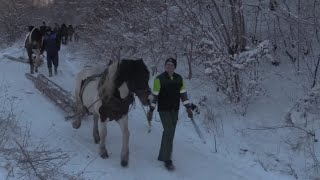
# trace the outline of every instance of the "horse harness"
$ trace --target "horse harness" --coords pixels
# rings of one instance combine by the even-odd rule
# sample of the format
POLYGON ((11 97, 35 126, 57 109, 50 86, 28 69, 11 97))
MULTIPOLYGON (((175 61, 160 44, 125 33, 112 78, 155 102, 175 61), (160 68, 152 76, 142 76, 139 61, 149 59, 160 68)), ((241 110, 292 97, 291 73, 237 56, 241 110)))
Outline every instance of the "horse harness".
MULTIPOLYGON (((93 75, 86 78, 87 79, 82 80, 80 88, 79 97, 80 95, 81 102, 83 105, 83 93, 85 88, 90 82, 98 79, 101 78, 104 72, 101 73, 97 74, 95 74, 93 75)), ((101 99, 100 98, 98 99, 92 103, 89 107, 86 107, 87 114, 88 112, 89 114, 89 109, 97 102, 101 99)))
MULTIPOLYGON (((101 100, 102 104, 100 108, 99 107, 99 112, 101 116, 101 120, 104 121, 108 118, 111 120, 117 120, 121 118, 123 114, 127 114, 129 111, 129 107, 134 101, 134 95, 131 91, 127 96, 127 97, 123 99, 120 97, 120 93, 118 89, 110 96, 112 97, 107 97, 102 95, 89 106, 85 108, 87 112, 89 115, 89 109, 96 103, 100 100, 101 100)), ((100 78, 106 73, 107 73, 107 69, 101 73, 90 76, 85 79, 81 82, 80 91, 80 98, 83 105, 83 101, 82 97, 85 87, 92 81, 94 81, 100 78)), ((118 64, 117 71, 119 70, 120 62, 118 64)))
MULTIPOLYGON (((84 104, 83 101, 83 93, 86 86, 92 81, 94 81, 101 78, 104 74, 108 73, 108 68, 102 72, 98 74, 93 74, 95 75, 90 76, 85 79, 81 81, 80 90, 79 94, 82 105, 84 104)), ((86 107, 85 106, 86 112, 84 113, 90 114, 89 110, 94 104, 98 102, 98 101, 103 99, 103 97, 99 97, 98 99, 93 102, 90 106, 86 107)), ((120 62, 118 62, 117 68, 117 72, 118 71, 120 64, 120 62)), ((88 67, 92 67, 90 66, 85 66, 88 67)))

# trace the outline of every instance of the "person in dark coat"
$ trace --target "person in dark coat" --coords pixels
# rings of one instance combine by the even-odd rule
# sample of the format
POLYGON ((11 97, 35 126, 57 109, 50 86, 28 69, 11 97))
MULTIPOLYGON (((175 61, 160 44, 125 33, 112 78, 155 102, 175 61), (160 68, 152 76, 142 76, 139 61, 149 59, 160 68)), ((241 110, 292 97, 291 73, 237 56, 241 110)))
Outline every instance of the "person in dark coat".
POLYGON ((59 38, 59 42, 61 45, 61 31, 60 27, 58 23, 55 23, 54 26, 54 30, 53 30, 57 35, 58 40, 59 38))
POLYGON ((60 30, 61 40, 62 44, 65 44, 66 46, 68 39, 68 29, 66 25, 64 24, 62 24, 60 30))
POLYGON ((61 32, 60 31, 60 27, 58 23, 54 23, 54 31, 57 33, 61 32))
POLYGON ((191 104, 188 99, 187 95, 186 86, 182 76, 174 72, 177 65, 177 61, 173 58, 168 58, 165 63, 165 72, 157 76, 154 81, 153 92, 153 100, 149 111, 147 115, 148 120, 151 121, 156 104, 158 104, 158 110, 162 124, 164 130, 163 131, 160 150, 158 158, 159 161, 163 161, 165 166, 169 170, 173 170, 174 166, 171 159, 173 147, 173 142, 176 126, 178 119, 178 115, 180 103, 180 99, 183 103, 183 104, 187 109, 188 117, 193 119, 193 113, 191 108, 191 104))
POLYGON ((69 41, 71 42, 74 35, 74 31, 75 32, 73 27, 74 26, 70 25, 68 27, 68 33, 69 41))
POLYGON ((44 23, 43 21, 42 26, 39 27, 41 28, 39 28, 42 35, 43 36, 44 36, 46 32, 46 28, 47 28, 45 21, 44 23))
POLYGON ((43 45, 41 51, 42 54, 45 50, 46 51, 47 57, 47 65, 49 73, 49 77, 52 77, 52 63, 54 67, 54 72, 56 76, 58 74, 57 70, 59 63, 59 52, 61 44, 57 34, 52 30, 50 26, 48 26, 47 29, 46 34, 43 41, 43 45))
POLYGON ((29 33, 33 30, 34 26, 33 25, 29 25, 28 27, 28 31, 29 33))

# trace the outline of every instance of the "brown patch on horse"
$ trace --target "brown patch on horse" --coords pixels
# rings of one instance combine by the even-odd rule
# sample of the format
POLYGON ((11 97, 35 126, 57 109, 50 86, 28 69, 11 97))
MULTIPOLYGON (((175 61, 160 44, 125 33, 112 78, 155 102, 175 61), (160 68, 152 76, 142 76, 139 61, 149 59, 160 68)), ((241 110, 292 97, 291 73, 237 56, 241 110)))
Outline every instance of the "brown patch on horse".
POLYGON ((129 109, 129 107, 134 101, 134 96, 131 92, 126 98, 122 99, 120 98, 119 91, 118 91, 115 93, 119 95, 115 95, 108 98, 106 97, 102 99, 102 104, 100 108, 99 107, 99 112, 101 117, 101 121, 103 122, 108 118, 111 120, 119 120, 123 115, 128 113, 129 109))

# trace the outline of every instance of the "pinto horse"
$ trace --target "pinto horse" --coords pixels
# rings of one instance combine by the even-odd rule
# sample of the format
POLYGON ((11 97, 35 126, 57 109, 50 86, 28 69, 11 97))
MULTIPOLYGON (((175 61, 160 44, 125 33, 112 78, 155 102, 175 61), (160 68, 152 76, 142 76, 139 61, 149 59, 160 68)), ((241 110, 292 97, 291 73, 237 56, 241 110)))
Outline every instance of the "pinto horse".
POLYGON ((33 71, 38 72, 38 68, 41 64, 41 58, 40 56, 41 48, 43 41, 42 35, 40 29, 38 28, 33 28, 27 36, 25 42, 25 47, 28 55, 30 67, 30 73, 32 74, 35 72, 33 71))
POLYGON ((104 70, 100 67, 89 67, 84 69, 77 75, 76 82, 76 89, 75 89, 77 116, 72 124, 74 128, 78 129, 81 125, 81 119, 84 112, 89 112, 93 114, 94 123, 93 130, 93 135, 95 143, 99 143, 99 153, 102 158, 108 158, 108 152, 106 148, 105 142, 107 131, 106 125, 108 121, 116 120, 116 121, 120 126, 122 133, 121 165, 124 167, 128 165, 129 155, 129 139, 128 118, 129 106, 134 102, 134 94, 136 94, 144 106, 150 105, 149 97, 151 93, 148 82, 150 74, 145 64, 142 59, 138 60, 122 60, 118 62, 114 62, 105 69, 104 70))

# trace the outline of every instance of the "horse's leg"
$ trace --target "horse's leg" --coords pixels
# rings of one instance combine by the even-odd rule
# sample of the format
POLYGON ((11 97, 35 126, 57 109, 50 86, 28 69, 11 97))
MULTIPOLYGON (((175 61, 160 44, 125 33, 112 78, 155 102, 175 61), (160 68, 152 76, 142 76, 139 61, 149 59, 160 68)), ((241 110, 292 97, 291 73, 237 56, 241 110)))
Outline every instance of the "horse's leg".
POLYGON ((99 151, 100 149, 99 153, 102 158, 105 159, 109 157, 106 147, 105 143, 107 134, 107 126, 106 128, 107 122, 105 117, 105 119, 101 119, 101 115, 100 117, 99 124, 99 133, 101 140, 100 138, 99 151))
POLYGON ((94 122, 93 125, 93 133, 94 141, 97 145, 100 141, 100 138, 98 128, 98 124, 99 116, 98 114, 94 114, 93 117, 94 122))
POLYGON ((128 114, 127 114, 122 117, 122 118, 117 121, 120 126, 122 133, 122 142, 121 159, 121 164, 124 168, 125 167, 128 165, 129 155, 129 139, 130 133, 128 127, 128 114))
POLYGON ((30 73, 33 74, 34 74, 34 65, 31 59, 30 66, 30 73))
POLYGON ((36 67, 34 69, 37 74, 38 70, 38 64, 36 62, 34 67, 36 67))
POLYGON ((27 52, 30 66, 30 74, 34 74, 33 70, 34 71, 33 65, 32 54, 32 50, 28 49, 27 48, 27 52))

